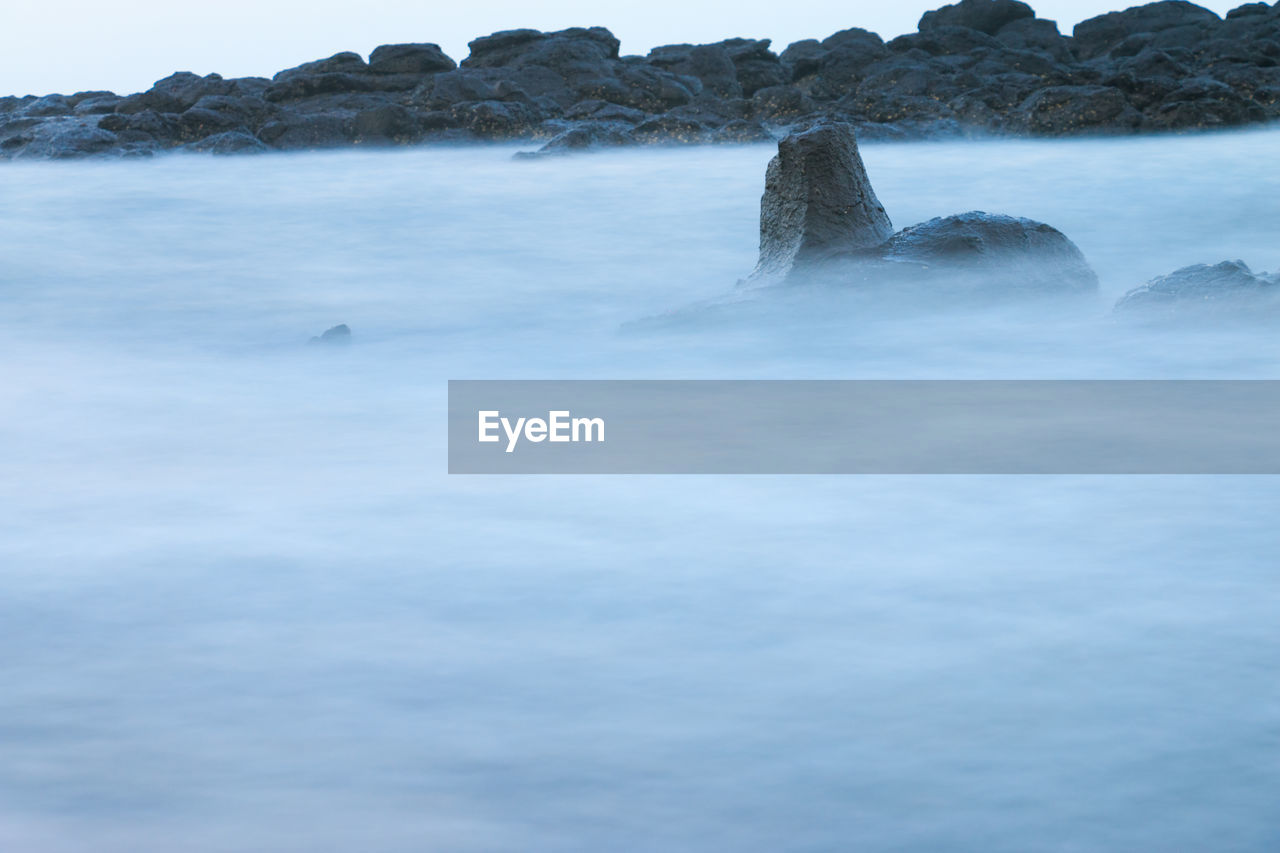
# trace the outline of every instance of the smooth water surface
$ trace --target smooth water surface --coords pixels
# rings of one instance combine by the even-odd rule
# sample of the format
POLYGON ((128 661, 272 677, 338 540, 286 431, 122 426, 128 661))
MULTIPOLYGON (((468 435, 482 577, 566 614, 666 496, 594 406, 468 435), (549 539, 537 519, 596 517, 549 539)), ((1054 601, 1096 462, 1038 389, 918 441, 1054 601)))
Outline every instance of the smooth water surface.
POLYGON ((727 293, 753 267, 766 147, 651 150, 516 162, 505 147, 3 165, 0 178, 0 850, 27 851, 976 851, 1266 851, 1280 848, 1280 483, 1266 477, 751 477, 451 478, 444 474, 444 389, 447 378, 1280 377, 1280 341, 1270 328, 1145 329, 1113 322, 1108 307, 1125 289, 1186 264, 1241 257, 1257 270, 1280 269, 1280 131, 1108 140, 867 145, 862 155, 896 227, 968 208, 1030 216, 1063 229, 1098 269, 1103 294, 1084 306, 831 316, 812 322, 629 324, 727 293), (350 348, 306 347, 306 339, 341 321, 355 330, 350 348))

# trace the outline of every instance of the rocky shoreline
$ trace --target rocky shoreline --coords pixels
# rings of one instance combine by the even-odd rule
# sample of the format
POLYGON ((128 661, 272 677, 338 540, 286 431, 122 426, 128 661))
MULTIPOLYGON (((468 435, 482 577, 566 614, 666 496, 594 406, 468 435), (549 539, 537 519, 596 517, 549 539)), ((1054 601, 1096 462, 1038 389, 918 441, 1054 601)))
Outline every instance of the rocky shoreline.
POLYGON ((853 125, 863 139, 971 135, 1051 136, 1199 130, 1263 123, 1280 118, 1280 4, 1246 3, 1223 17, 1182 0, 1167 0, 1083 20, 1069 36, 1018 0, 964 0, 924 14, 917 32, 886 41, 857 27, 773 51, 769 40, 737 38, 706 45, 669 45, 652 49, 647 56, 619 56, 619 40, 600 26, 547 33, 530 30, 505 31, 470 42, 470 55, 458 64, 433 44, 384 45, 366 59, 355 53, 342 53, 280 72, 270 79, 174 73, 143 93, 121 96, 106 91, 0 98, 0 159, 141 156, 176 149, 224 153, 481 140, 544 140, 543 153, 619 145, 762 141, 776 138, 795 125, 831 118, 853 125))

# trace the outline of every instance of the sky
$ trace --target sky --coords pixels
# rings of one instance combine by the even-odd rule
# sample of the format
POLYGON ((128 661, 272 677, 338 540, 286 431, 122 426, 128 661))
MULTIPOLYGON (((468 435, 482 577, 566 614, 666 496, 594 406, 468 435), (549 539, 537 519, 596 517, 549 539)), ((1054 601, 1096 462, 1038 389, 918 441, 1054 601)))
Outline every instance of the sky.
MULTIPOLYGON (((652 46, 683 42, 709 42, 731 37, 772 38, 776 51, 801 38, 820 38, 853 25, 875 31, 887 39, 914 30, 922 13, 944 2, 829 0, 746 0, 697 3, 690 0, 646 0, 642 3, 613 3, 585 0, 494 0, 446 3, 408 0, 220 0, 211 4, 171 0, 0 0, 0 30, 7 42, 0 54, 0 94, 41 94, 103 89, 126 93, 147 89, 154 81, 178 70, 234 76, 263 75, 348 49, 365 56, 380 43, 435 42, 457 61, 465 58, 467 41, 500 30, 524 27, 551 30, 574 26, 606 26, 621 40, 623 53, 647 53, 652 46)), ((1042 0, 1031 3, 1040 17, 1056 20, 1065 34, 1080 20, 1129 5, 1121 0, 1042 0)), ((1245 1, 1201 4, 1221 14, 1245 1)))

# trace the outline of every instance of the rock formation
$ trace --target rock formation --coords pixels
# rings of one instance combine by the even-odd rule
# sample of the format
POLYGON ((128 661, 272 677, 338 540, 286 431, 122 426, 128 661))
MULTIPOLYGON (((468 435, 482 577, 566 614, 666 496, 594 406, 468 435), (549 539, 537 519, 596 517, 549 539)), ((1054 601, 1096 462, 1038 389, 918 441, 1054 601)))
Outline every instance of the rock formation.
POLYGON ((1094 292, 1098 280, 1077 247, 1055 227, 1028 219, 975 211, 934 219, 893 233, 889 219, 875 195, 860 156, 852 128, 843 124, 821 123, 779 141, 777 156, 769 163, 761 208, 759 261, 747 285, 770 285, 819 283, 865 287, 926 288, 939 295, 971 296, 979 293, 1061 295, 1094 292))
POLYGON ((845 124, 825 123, 787 137, 778 143, 778 153, 767 166, 764 192, 761 203, 759 261, 751 279, 758 281, 785 279, 790 274, 817 266, 836 256, 880 246, 892 233, 892 226, 869 181, 856 144, 853 129, 845 124))
POLYGON ((143 93, 121 96, 105 91, 0 98, 0 159, 139 155, 184 148, 222 152, 469 140, 551 140, 549 152, 615 145, 757 141, 823 119, 851 122, 864 138, 904 138, 946 134, 1064 135, 1223 128, 1280 119, 1280 4, 1247 3, 1224 17, 1181 0, 1151 3, 1081 21, 1068 36, 1019 0, 962 0, 923 15, 916 32, 889 40, 856 27, 775 50, 768 39, 733 38, 710 44, 661 46, 642 56, 620 56, 618 40, 600 26, 547 33, 515 29, 476 39, 460 65, 431 43, 383 45, 368 56, 345 52, 280 72, 270 79, 174 73, 143 93))

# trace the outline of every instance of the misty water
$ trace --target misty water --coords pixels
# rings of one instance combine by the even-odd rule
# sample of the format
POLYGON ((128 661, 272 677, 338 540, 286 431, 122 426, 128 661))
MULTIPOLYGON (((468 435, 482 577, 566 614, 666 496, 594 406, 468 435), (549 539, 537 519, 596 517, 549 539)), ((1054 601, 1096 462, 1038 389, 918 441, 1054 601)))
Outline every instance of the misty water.
POLYGON ((517 162, 505 146, 107 162, 4 164, 0 184, 0 851, 814 850, 991 851, 1273 850, 1280 846, 1280 524, 1280 483, 1268 477, 453 477, 444 474, 447 378, 1280 378, 1280 341, 1270 327, 1148 329, 1112 321, 1108 307, 1122 291, 1186 264, 1242 258, 1256 270, 1280 269, 1280 131, 1077 141, 998 141, 864 145, 867 170, 896 227, 971 208, 1029 216, 1063 229, 1100 273, 1102 295, 1082 305, 903 311, 635 325, 634 321, 726 294, 753 266, 767 146, 645 150, 517 162), (306 339, 339 322, 355 331, 349 348, 307 347, 306 339))

